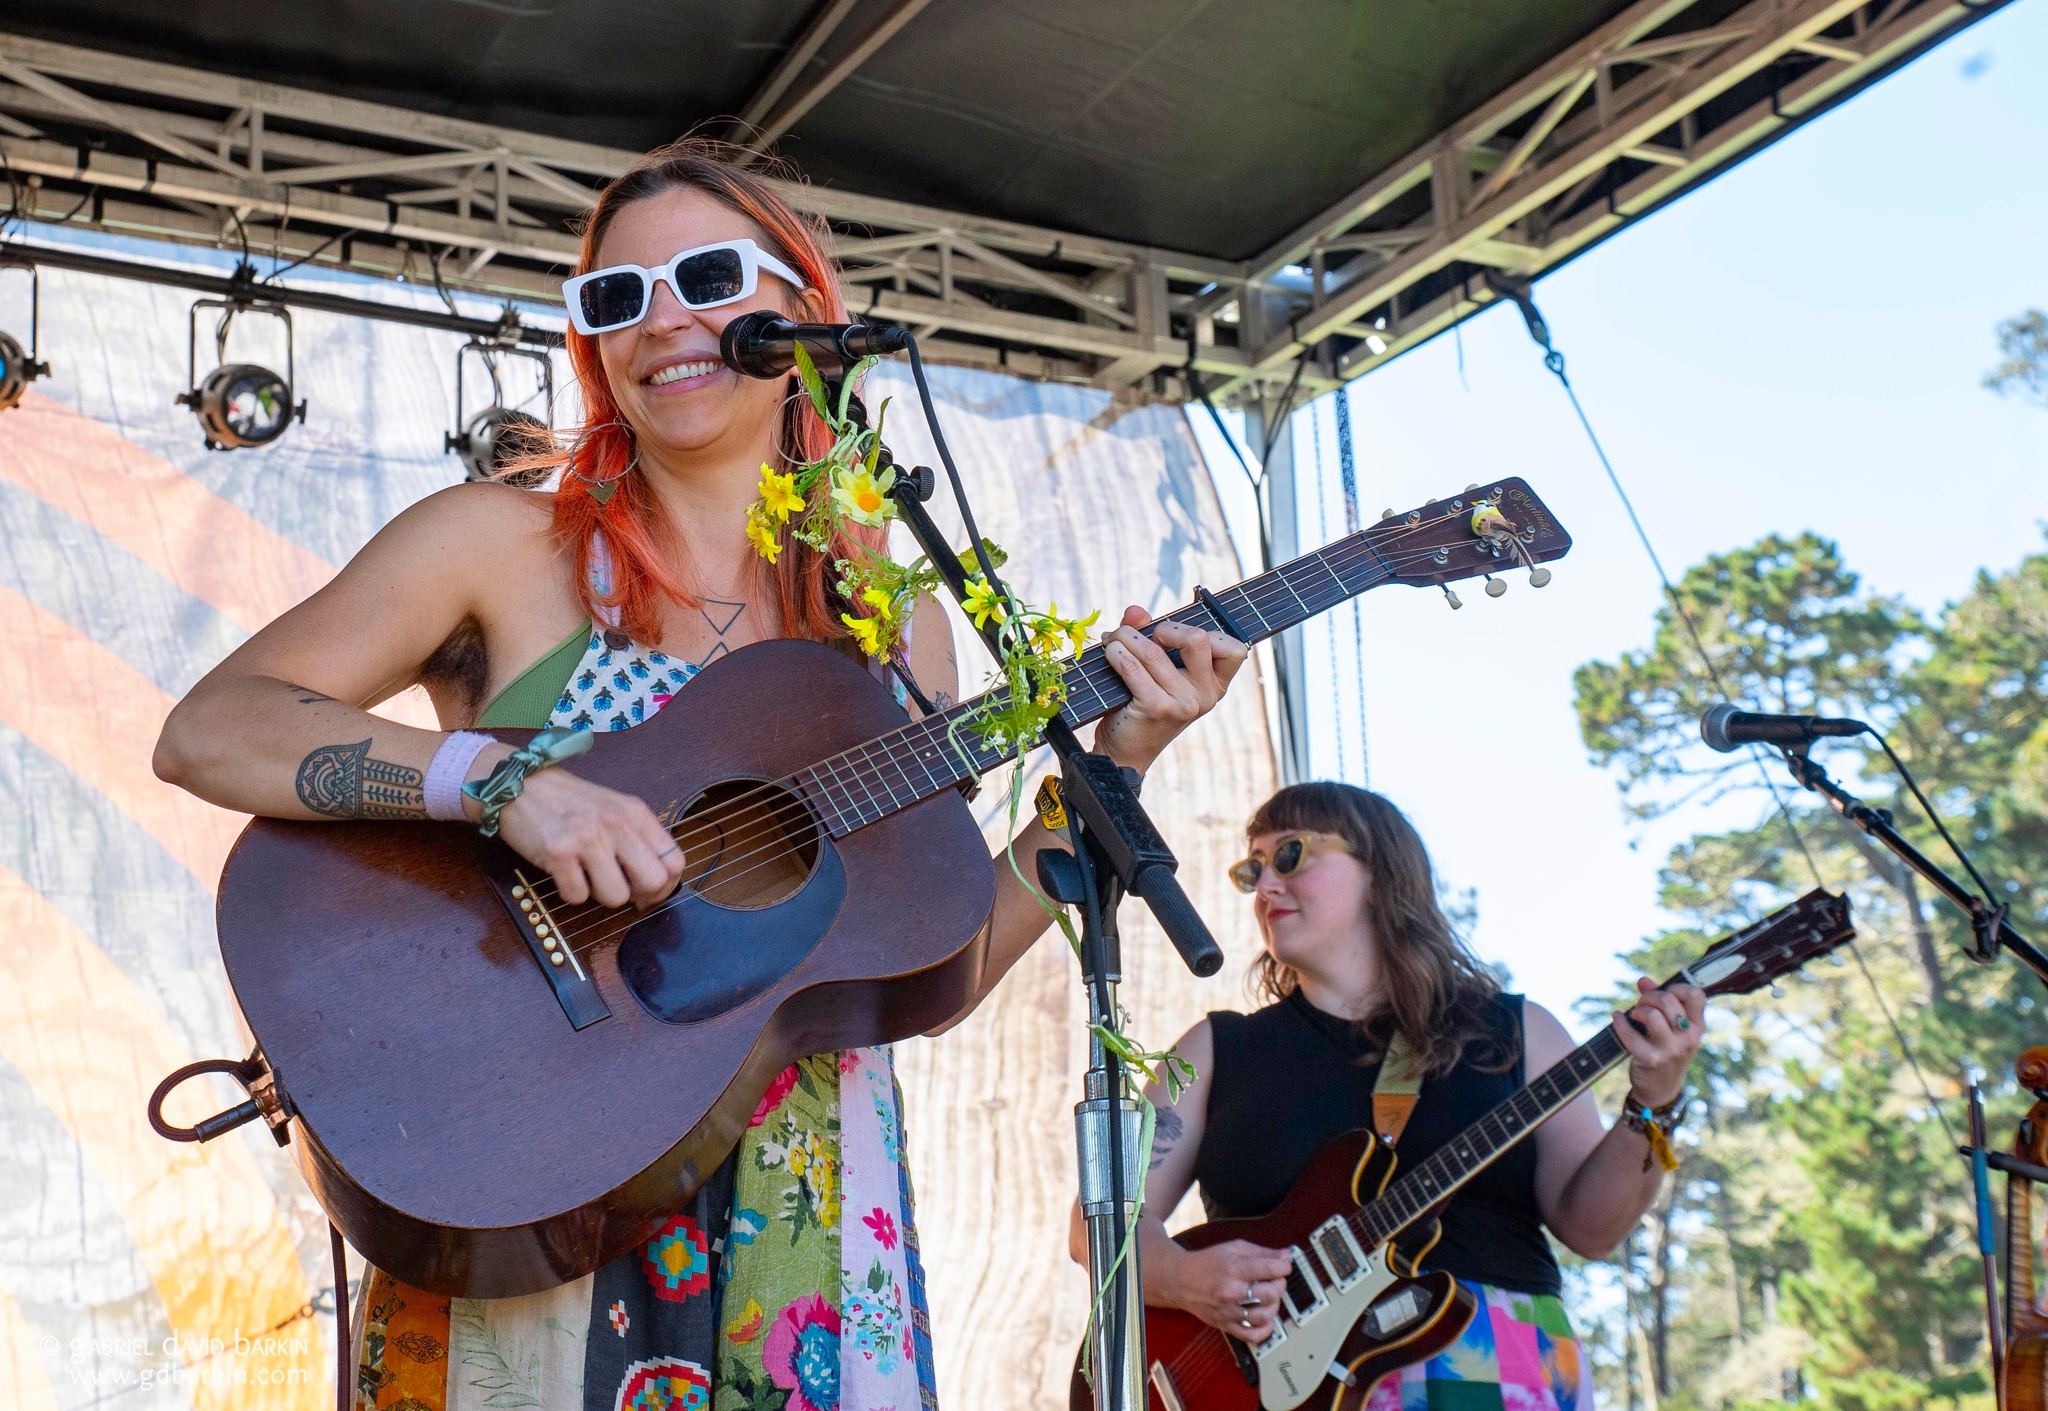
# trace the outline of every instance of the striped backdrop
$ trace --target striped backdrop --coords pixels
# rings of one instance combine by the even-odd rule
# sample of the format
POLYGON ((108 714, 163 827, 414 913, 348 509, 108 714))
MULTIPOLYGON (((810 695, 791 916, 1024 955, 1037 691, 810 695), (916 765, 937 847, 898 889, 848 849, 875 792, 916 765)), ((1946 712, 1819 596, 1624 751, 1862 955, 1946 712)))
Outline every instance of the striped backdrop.
MULTIPOLYGON (((209 454, 185 408, 187 294, 53 271, 43 277, 43 355, 56 370, 0 421, 0 973, 0 1408, 304 1408, 331 1405, 331 1292, 323 1220, 286 1157, 255 1129, 203 1146, 173 1146, 149 1131, 142 1106, 162 1074, 197 1057, 240 1056, 248 1048, 213 944, 212 889, 241 820, 155 780, 149 754, 166 711, 222 654, 319 586, 391 515, 460 475, 440 443, 452 420, 456 337, 320 314, 298 314, 297 373, 310 415, 270 449, 209 454)), ((1081 1322, 1079 1283, 1063 1256, 1079 1043, 1064 948, 1041 946, 984 1012, 943 1040, 900 1047, 933 1292, 942 1396, 961 1408, 1043 1404, 1081 1322)), ((1205 470, 1177 409, 1116 404, 1103 393, 939 369, 945 415, 985 529, 1011 548, 1026 595, 1070 609, 1137 601, 1160 611, 1239 576, 1205 470)), ((1220 872, 1243 814, 1271 788, 1272 764, 1256 689, 1240 690, 1146 796, 1181 853, 1193 893, 1236 954, 1252 941, 1220 872)), ((1142 924, 1132 945, 1141 1037, 1164 1041, 1205 1009, 1236 1006, 1239 987, 1192 982, 1142 924)), ((903 386, 878 378, 878 395, 899 395, 891 439, 905 460, 931 456, 903 386)), ((26 334, 26 279, 0 274, 0 329, 26 334)), ((172 1116, 188 1122, 240 1093, 202 1079, 172 1116)), ((231 356, 282 365, 270 331, 250 319, 231 356)), ((120 252, 225 269, 216 257, 136 244, 120 252)), ((415 290, 335 279, 360 297, 411 298, 415 290)), ((387 711, 431 726, 423 698, 400 697, 387 711)), ((981 808, 1000 827, 1000 790, 989 789, 981 808)), ((962 643, 963 674, 978 676, 972 644, 962 643)))

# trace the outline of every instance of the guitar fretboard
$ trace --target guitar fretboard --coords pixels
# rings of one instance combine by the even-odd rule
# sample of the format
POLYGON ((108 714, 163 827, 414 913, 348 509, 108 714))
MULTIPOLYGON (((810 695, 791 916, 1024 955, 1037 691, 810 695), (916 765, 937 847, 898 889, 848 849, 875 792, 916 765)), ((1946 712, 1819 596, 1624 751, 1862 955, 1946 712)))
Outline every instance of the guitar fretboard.
MULTIPOLYGON (((831 837, 841 837, 1001 764, 1007 757, 983 743, 974 729, 960 727, 987 699, 981 696, 906 726, 800 772, 791 781, 807 796, 831 837)), ((1398 521, 1353 534, 1212 596, 1238 630, 1255 644, 1396 576, 1395 564, 1404 554, 1397 541, 1413 527, 1398 521)), ((1097 644, 1084 651, 1066 667, 1067 698, 1061 715, 1075 727, 1106 715, 1131 698, 1097 644)), ((1229 630, 1207 606, 1199 603, 1180 608, 1165 619, 1207 630, 1229 630)))
POLYGON ((1369 1248, 1382 1244, 1448 1196, 1628 1056, 1611 1026, 1560 1060, 1532 1082, 1505 1099, 1416 1167, 1402 1175, 1381 1197, 1347 1216, 1354 1234, 1369 1248))

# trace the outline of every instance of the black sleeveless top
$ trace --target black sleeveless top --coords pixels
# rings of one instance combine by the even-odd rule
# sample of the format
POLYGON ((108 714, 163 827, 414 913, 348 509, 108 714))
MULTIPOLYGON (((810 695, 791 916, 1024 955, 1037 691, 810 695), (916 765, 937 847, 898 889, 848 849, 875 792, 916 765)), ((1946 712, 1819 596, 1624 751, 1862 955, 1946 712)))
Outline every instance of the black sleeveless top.
MULTIPOLYGON (((1214 1041, 1204 1135, 1196 1157, 1196 1176, 1209 1219, 1261 1216, 1278 1206, 1315 1154, 1340 1134, 1373 1126, 1371 1097, 1380 1066, 1350 1022, 1315 1008, 1299 992, 1250 1015, 1219 1011, 1208 1015, 1214 1041)), ((1442 1238, 1423 1261, 1426 1268, 1529 1294, 1559 1294, 1562 1280, 1541 1226, 1534 1190, 1536 1143, 1531 1136, 1485 1169, 1450 1200, 1442 1215, 1442 1238)), ((1517 1055, 1514 1065, 1500 1074, 1476 1071, 1470 1052, 1448 1074, 1426 1080, 1398 1143, 1396 1175, 1412 1167, 1525 1083, 1521 1043, 1522 996, 1500 996, 1490 1004, 1489 1023, 1517 1055)))

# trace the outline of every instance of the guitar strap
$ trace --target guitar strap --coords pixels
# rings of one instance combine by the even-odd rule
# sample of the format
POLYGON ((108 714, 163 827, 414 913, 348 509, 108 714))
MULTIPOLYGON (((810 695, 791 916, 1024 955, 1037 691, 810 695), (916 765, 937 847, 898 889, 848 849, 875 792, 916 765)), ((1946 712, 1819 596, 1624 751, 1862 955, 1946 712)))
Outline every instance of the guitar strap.
POLYGON ((1418 1099, 1422 1078, 1412 1050, 1404 1034, 1397 1027, 1386 1047, 1372 1093, 1372 1113, 1374 1126, 1382 1141, 1390 1147, 1397 1143, 1418 1099))

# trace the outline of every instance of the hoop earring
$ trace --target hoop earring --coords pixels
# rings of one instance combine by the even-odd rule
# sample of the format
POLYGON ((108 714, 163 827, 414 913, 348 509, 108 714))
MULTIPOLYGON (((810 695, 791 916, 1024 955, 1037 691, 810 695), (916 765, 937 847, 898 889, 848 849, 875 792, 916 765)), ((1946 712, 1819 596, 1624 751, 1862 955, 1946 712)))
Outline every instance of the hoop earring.
POLYGON ((633 434, 630 424, 622 420, 614 420, 583 428, 569 450, 567 475, 576 475, 584 481, 587 494, 602 507, 607 504, 621 481, 637 467, 638 460, 637 439, 633 434), (614 427, 625 428, 634 445, 633 453, 626 467, 615 476, 601 481, 579 473, 576 468, 576 458, 588 438, 594 433, 614 427))

